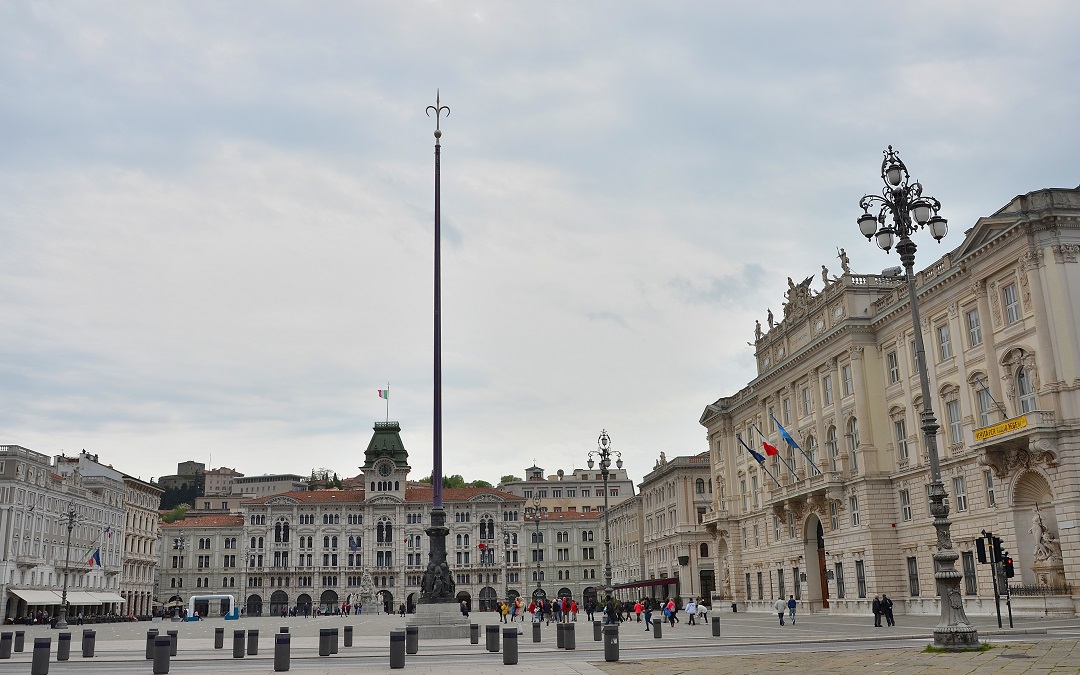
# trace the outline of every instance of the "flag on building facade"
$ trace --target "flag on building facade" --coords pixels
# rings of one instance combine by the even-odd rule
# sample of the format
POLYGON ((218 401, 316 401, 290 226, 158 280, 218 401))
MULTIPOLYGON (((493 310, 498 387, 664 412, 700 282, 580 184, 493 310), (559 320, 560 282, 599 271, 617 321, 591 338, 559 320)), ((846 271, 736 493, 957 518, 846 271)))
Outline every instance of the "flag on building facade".
POLYGON ((88 566, 93 567, 95 563, 100 567, 101 565, 100 552, 100 548, 96 548, 90 557, 88 561, 88 566))

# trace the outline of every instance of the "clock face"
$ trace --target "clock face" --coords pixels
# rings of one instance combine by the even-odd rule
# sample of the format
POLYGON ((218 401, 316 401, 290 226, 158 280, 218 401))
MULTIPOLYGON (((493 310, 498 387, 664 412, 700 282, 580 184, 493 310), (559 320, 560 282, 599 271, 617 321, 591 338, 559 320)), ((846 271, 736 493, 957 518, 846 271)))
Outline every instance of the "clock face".
POLYGON ((379 465, 378 470, 379 475, 383 477, 387 477, 391 475, 393 469, 390 463, 384 462, 379 465))

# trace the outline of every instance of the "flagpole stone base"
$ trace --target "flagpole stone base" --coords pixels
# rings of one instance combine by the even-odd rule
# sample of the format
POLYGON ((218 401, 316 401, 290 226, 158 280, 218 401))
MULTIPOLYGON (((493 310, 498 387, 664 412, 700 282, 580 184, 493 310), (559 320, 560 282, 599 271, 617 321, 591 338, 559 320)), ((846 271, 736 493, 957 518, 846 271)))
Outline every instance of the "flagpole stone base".
POLYGON ((460 638, 464 639, 469 637, 470 619, 460 613, 460 605, 455 603, 416 604, 415 614, 409 616, 407 625, 418 627, 418 638, 423 639, 451 639, 460 638))

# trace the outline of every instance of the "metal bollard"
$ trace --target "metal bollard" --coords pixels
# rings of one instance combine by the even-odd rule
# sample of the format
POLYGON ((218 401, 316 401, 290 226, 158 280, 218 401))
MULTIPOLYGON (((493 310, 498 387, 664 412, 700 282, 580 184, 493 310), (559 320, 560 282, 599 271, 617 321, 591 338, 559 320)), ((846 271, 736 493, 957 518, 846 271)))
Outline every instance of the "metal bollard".
POLYGON ((14 652, 23 652, 24 648, 25 632, 23 631, 15 631, 14 638, 14 652))
POLYGON ((247 655, 258 655, 258 649, 259 631, 255 629, 249 629, 247 632, 247 655))
POLYGON ((70 653, 71 633, 67 632, 68 633, 60 633, 58 637, 57 648, 58 646, 56 661, 65 661, 69 660, 70 653))
POLYGON ((331 656, 331 644, 332 635, 330 629, 320 629, 319 634, 319 656, 331 656))
POLYGON ((485 627, 486 635, 486 645, 487 651, 496 653, 500 651, 499 640, 499 625, 488 625, 485 627))
POLYGON ((350 625, 343 628, 343 647, 353 647, 353 626, 350 625))
POLYGON ((405 667, 405 642, 406 636, 404 630, 392 630, 390 633, 390 669, 400 669, 405 667))
POLYGON ((245 646, 245 631, 241 629, 233 631, 233 658, 244 658, 245 646))
POLYGON ((557 649, 564 649, 565 643, 565 632, 566 624, 560 622, 556 624, 556 645, 557 649))
POLYGON ((418 626, 407 626, 405 630, 406 632, 406 654, 418 654, 418 626))
POLYGON ((31 671, 31 675, 48 675, 51 652, 51 638, 46 637, 44 638, 35 638, 34 640, 31 671))
POLYGON ((604 626, 603 630, 604 638, 604 656, 606 662, 617 662, 619 658, 618 624, 604 626))
POLYGON ((602 621, 593 621, 593 637, 594 641, 602 641, 602 621))
POLYGON ((224 635, 224 627, 216 627, 215 630, 214 645, 214 649, 223 649, 224 635))
POLYGON ((516 665, 518 662, 518 631, 516 627, 512 627, 503 629, 503 665, 516 665))
POLYGON ((660 639, 662 636, 662 627, 663 623, 661 619, 653 619, 652 622, 653 631, 653 635, 654 639, 660 639))
POLYGON ((0 659, 10 659, 12 649, 13 633, 9 631, 0 633, 0 659))
POLYGON ((94 657, 96 636, 96 631, 84 628, 82 642, 82 654, 83 658, 90 658, 94 657))
POLYGON ((151 629, 147 631, 145 651, 145 658, 151 661, 154 657, 154 651, 155 639, 158 635, 158 629, 151 629))
MULTIPOLYGON (((171 641, 170 648, 170 656, 177 656, 178 640, 178 630, 166 630, 167 635, 171 641)), ((156 660, 156 654, 155 657, 156 660)))
POLYGON ((576 625, 572 623, 566 624, 566 627, 564 637, 564 648, 567 650, 576 650, 576 635, 575 631, 576 625))
POLYGON ((539 622, 534 622, 532 625, 532 632, 533 630, 532 641, 535 643, 541 643, 541 627, 539 622))
POLYGON ((170 664, 170 658, 175 641, 172 635, 167 635, 163 636, 155 636, 154 642, 153 673, 156 675, 169 673, 170 664))
POLYGON ((470 644, 479 644, 479 625, 473 622, 470 626, 470 644))
POLYGON ((284 672, 290 669, 291 636, 286 631, 275 635, 274 664, 274 668, 275 672, 284 672))
POLYGON ((339 650, 339 628, 331 628, 331 639, 330 643, 331 649, 331 654, 337 654, 339 650))
POLYGON ((714 616, 712 623, 712 636, 717 637, 721 637, 721 626, 718 614, 714 616))

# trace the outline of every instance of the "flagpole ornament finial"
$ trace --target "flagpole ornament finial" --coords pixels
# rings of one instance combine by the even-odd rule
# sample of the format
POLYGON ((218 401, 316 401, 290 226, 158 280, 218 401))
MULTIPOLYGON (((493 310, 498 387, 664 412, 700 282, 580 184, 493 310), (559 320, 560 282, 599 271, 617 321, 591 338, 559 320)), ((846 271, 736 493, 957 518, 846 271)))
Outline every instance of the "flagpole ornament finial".
POLYGON ((449 107, 441 104, 439 90, 437 90, 437 98, 435 106, 428 105, 425 111, 428 117, 433 111, 436 115, 436 128, 434 135, 437 140, 441 138, 442 133, 440 127, 441 117, 444 113, 448 117, 451 111, 449 107))

